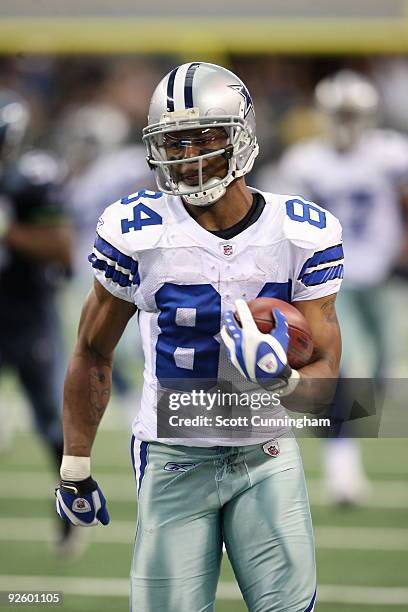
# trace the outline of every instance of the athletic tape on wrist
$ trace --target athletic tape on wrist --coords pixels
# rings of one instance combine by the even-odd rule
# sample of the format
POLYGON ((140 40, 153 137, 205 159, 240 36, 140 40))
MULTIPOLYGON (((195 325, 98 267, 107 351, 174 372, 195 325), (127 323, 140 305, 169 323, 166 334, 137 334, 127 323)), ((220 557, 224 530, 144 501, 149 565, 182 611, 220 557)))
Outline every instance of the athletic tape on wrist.
POLYGON ((85 479, 89 477, 91 473, 91 462, 90 457, 81 457, 77 456, 63 455, 60 471, 60 475, 62 480, 74 481, 80 481, 85 479))

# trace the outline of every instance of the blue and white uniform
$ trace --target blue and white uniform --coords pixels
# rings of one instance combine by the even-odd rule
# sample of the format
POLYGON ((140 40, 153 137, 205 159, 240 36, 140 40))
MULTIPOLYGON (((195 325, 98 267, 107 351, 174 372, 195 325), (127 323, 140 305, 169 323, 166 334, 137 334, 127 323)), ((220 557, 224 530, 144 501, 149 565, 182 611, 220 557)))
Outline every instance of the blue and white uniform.
POLYGON ((138 527, 131 575, 133 611, 213 611, 224 541, 248 609, 254 612, 310 612, 314 609, 316 583, 313 534, 300 454, 294 437, 284 431, 271 431, 267 442, 254 444, 254 439, 157 439, 156 418, 156 389, 161 380, 199 378, 231 380, 242 391, 250 385, 229 362, 219 335, 223 312, 232 308, 237 298, 275 297, 291 302, 320 298, 338 292, 344 272, 340 224, 334 216, 317 205, 299 198, 262 193, 266 203, 258 220, 230 240, 224 240, 204 229, 188 214, 180 198, 142 190, 107 207, 98 223, 96 243, 90 259, 97 279, 112 295, 137 305, 145 358, 144 385, 141 409, 133 424, 132 455, 139 497, 138 527))
MULTIPOLYGON (((352 149, 343 152, 337 151, 326 139, 318 138, 295 145, 284 154, 278 169, 278 182, 287 193, 298 193, 322 205, 333 213, 342 223, 345 257, 351 264, 348 268, 344 286, 353 288, 372 287, 386 280, 395 263, 401 247, 403 228, 400 206, 401 189, 408 189, 408 140, 396 132, 385 130, 371 130, 366 132, 352 149)), ((268 184, 265 172, 264 187, 268 184)))
MULTIPOLYGON (((396 355, 398 351, 395 342, 389 347, 389 338, 395 339, 397 325, 394 330, 389 319, 383 313, 389 308, 387 282, 401 250, 404 228, 401 210, 401 194, 408 190, 408 138, 390 130, 371 129, 364 133, 352 149, 342 152, 338 151, 324 138, 316 138, 298 144, 287 150, 275 172, 275 182, 284 193, 298 193, 319 203, 332 212, 342 222, 344 250, 347 263, 347 273, 337 305, 339 318, 343 332, 342 372, 352 377, 385 377, 399 365, 390 350, 396 355)), ((261 173, 261 185, 266 189, 271 180, 267 166, 261 173)))
MULTIPOLYGON (((145 358, 144 385, 141 409, 133 424, 133 431, 137 439, 148 441, 157 440, 155 407, 157 384, 164 380, 182 378, 221 379, 231 381, 243 391, 253 384, 245 382, 227 358, 219 334, 223 312, 232 308, 237 298, 275 297, 290 302, 320 298, 338 292, 343 274, 343 259, 340 224, 334 216, 315 205, 299 199, 263 193, 266 205, 258 221, 230 241, 225 241, 204 229, 190 217, 178 197, 149 192, 139 192, 107 208, 99 221, 94 251, 90 258, 97 280, 115 296, 135 304, 139 310, 139 321, 145 358)), ((194 440, 194 445, 210 446, 223 443, 222 440, 194 440)), ((227 440, 226 444, 242 444, 242 440, 227 440)), ((179 443, 178 438, 165 443, 179 443)))
MULTIPOLYGON (((391 306, 389 278, 401 250, 404 228, 401 211, 401 195, 408 190, 408 138, 391 130, 371 129, 365 131, 353 147, 345 151, 338 151, 328 139, 321 137, 300 142, 286 150, 272 177, 267 165, 258 176, 261 186, 266 189, 272 184, 284 193, 298 193, 324 206, 337 216, 343 226, 343 240, 347 269, 342 290, 336 303, 336 307, 342 332, 342 352, 341 369, 343 376, 350 378, 369 378, 380 379, 395 373, 402 362, 400 353, 406 350, 402 342, 401 330, 405 328, 405 322, 395 311, 392 317, 387 315, 391 306)), ((368 486, 358 445, 350 439, 344 438, 327 445, 325 467, 327 488, 330 498, 335 502, 359 502, 366 497, 368 486)))

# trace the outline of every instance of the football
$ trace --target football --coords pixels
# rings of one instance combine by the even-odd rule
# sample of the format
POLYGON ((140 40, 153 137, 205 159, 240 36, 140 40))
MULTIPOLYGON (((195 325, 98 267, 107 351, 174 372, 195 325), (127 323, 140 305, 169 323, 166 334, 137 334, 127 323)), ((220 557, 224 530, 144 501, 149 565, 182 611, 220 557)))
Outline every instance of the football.
POLYGON ((264 333, 270 333, 275 324, 272 312, 276 307, 286 316, 288 323, 289 338, 288 359, 289 363, 292 368, 301 368, 309 363, 313 352, 313 342, 310 328, 305 318, 300 311, 290 304, 280 299, 262 297, 251 300, 247 302, 251 312, 259 330, 264 333))

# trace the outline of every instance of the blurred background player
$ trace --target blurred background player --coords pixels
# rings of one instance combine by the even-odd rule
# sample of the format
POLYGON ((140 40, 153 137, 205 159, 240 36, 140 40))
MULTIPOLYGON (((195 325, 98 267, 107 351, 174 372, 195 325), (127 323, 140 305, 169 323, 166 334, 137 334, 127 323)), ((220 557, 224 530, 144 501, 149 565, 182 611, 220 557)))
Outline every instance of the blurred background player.
MULTIPOLYGON (((63 350, 56 304, 56 291, 60 280, 70 272, 72 260, 72 234, 63 213, 59 197, 59 185, 63 175, 62 165, 48 152, 33 149, 21 154, 21 145, 30 121, 29 107, 18 94, 10 90, 0 90, 0 341, 0 374, 5 367, 10 367, 15 373, 26 396, 33 415, 35 425, 57 468, 63 453, 63 443, 60 412, 63 370, 63 350)), ((68 553, 76 538, 75 528, 66 529, 58 522, 59 533, 57 545, 60 552, 68 553)), ((10 407, 3 404, 2 426, 8 417, 7 411, 10 407)))
MULTIPOLYGON (((323 113, 326 129, 324 135, 306 140, 291 147, 286 151, 273 176, 268 167, 262 173, 263 188, 273 185, 285 193, 298 193, 324 206, 337 216, 342 224, 345 257, 349 264, 346 269, 342 292, 337 303, 343 336, 342 375, 350 378, 369 377, 378 382, 391 375, 393 361, 388 339, 398 337, 390 331, 390 317, 386 316, 387 283, 401 252, 406 231, 403 222, 403 206, 408 207, 408 140, 397 132, 377 128, 379 97, 375 88, 368 79, 353 71, 342 70, 318 83, 315 92, 317 107, 323 113)), ((333 501, 339 503, 354 503, 364 498, 368 490, 358 444, 352 439, 340 438, 327 444, 325 466, 327 487, 333 501)))
MULTIPOLYGON (((77 303, 83 301, 92 281, 92 272, 83 263, 92 250, 95 237, 95 227, 108 202, 115 201, 136 190, 138 185, 144 185, 155 190, 153 176, 146 163, 145 148, 140 144, 132 144, 131 139, 132 127, 130 117, 116 105, 105 101, 101 101, 72 109, 66 113, 58 127, 56 143, 59 152, 67 164, 69 172, 64 188, 64 198, 75 229, 76 243, 71 296, 73 301, 69 319, 77 325, 77 303)), ((139 404, 138 390, 127 375, 126 366, 136 359, 142 360, 142 352, 139 333, 136 325, 130 324, 131 331, 121 342, 117 351, 113 379, 114 389, 118 396, 120 408, 124 410, 131 423, 139 404)))

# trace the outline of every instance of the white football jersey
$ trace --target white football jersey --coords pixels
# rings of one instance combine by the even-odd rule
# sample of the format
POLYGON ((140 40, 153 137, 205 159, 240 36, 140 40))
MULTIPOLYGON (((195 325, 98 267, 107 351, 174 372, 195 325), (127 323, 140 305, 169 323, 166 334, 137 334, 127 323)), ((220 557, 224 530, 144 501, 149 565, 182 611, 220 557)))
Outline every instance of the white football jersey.
MULTIPOLYGON (((141 409, 133 424, 133 432, 138 439, 148 441, 157 440, 156 417, 157 384, 168 379, 221 379, 230 381, 241 390, 254 390, 254 385, 245 380, 228 360, 220 334, 223 312, 234 307, 234 301, 239 298, 274 297, 290 302, 319 298, 338 292, 343 274, 343 258, 340 223, 333 215, 316 205, 301 198, 262 193, 266 204, 258 220, 231 240, 224 240, 204 229, 187 212, 180 198, 148 191, 140 191, 109 206, 99 220, 94 250, 89 258, 98 281, 112 294, 137 305, 145 359, 144 380, 141 409)), ((160 440, 167 443, 201 446, 254 444, 254 439, 176 439, 160 440)))
POLYGON ((408 187, 408 140, 394 131, 372 130, 367 132, 353 149, 347 152, 338 152, 324 138, 318 138, 298 144, 289 149, 283 157, 274 177, 268 181, 265 171, 261 182, 262 188, 270 188, 272 183, 284 193, 298 193, 322 205, 333 213, 340 221, 343 228, 344 249, 347 265, 345 284, 352 287, 362 287, 381 283, 389 274, 400 251, 403 231, 402 217, 400 208, 401 190, 408 187))
POLYGON ((74 272, 85 283, 89 286, 89 269, 84 269, 83 263, 92 248, 94 240, 96 222, 106 206, 106 202, 112 202, 124 194, 135 190, 138 185, 154 186, 154 178, 146 163, 146 152, 144 146, 134 145, 124 147, 100 156, 79 175, 71 178, 65 187, 64 198, 73 221, 76 237, 74 272))

